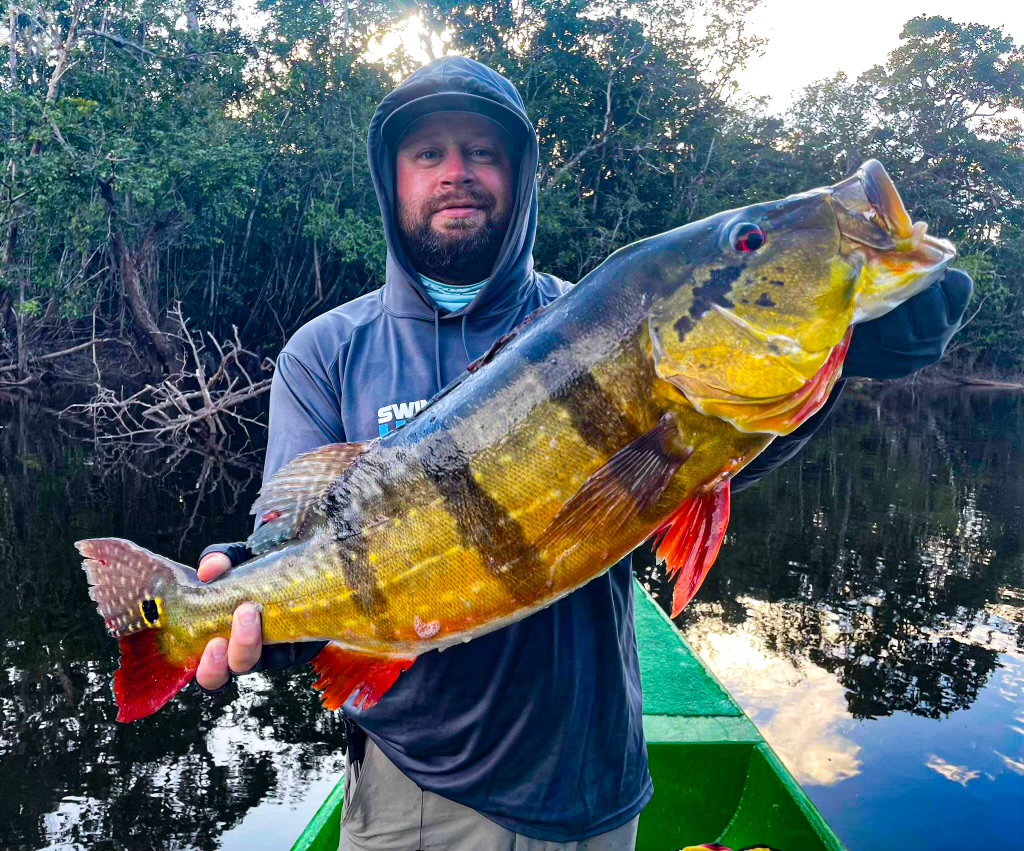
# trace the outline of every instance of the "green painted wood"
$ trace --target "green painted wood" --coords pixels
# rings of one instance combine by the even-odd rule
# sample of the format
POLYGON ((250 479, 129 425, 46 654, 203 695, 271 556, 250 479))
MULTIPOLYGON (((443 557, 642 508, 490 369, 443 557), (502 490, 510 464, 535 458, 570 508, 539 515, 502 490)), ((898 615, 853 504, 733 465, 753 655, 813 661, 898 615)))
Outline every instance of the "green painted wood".
POLYGON ((293 847, 293 851, 338 851, 340 843, 340 825, 344 792, 344 778, 343 776, 306 827, 293 847))
MULTIPOLYGON (((714 842, 738 849, 761 843, 780 851, 844 851, 842 845, 806 795, 729 694, 695 654, 661 608, 640 585, 636 584, 635 618, 644 696, 644 729, 656 794, 641 816, 636 851, 661 851, 714 842)), ((293 847, 292 851, 334 851, 338 848, 344 783, 340 781, 293 847)))
POLYGON ((639 652, 645 715, 672 716, 743 716, 743 712, 730 696, 689 647, 664 611, 639 584, 635 582, 635 620, 639 652))
POLYGON ((643 720, 645 738, 648 745, 666 743, 741 743, 756 744, 763 740, 755 727, 745 716, 735 717, 710 716, 706 717, 685 717, 649 715, 645 713, 643 720))

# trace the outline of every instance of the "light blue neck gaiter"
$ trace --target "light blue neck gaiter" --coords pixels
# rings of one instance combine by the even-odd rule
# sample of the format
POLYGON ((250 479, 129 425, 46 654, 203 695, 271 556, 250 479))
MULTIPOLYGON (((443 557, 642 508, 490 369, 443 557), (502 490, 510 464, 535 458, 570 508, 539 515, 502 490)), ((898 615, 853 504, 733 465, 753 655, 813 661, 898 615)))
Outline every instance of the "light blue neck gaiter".
POLYGON ((420 274, 420 280, 430 297, 438 307, 452 312, 462 309, 471 302, 487 283, 488 279, 471 285, 463 286, 454 286, 439 282, 420 274))

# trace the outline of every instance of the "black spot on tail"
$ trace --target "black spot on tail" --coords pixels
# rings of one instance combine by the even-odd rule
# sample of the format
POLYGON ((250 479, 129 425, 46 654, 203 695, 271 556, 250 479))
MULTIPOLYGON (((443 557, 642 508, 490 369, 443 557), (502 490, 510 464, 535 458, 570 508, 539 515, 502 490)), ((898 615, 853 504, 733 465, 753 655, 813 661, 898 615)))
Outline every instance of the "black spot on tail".
POLYGON ((776 306, 772 298, 766 293, 762 293, 755 302, 756 305, 762 307, 772 307, 776 306))
POLYGON ((142 601, 142 614, 147 623, 151 626, 157 625, 159 620, 159 608, 155 600, 151 599, 146 599, 142 601))

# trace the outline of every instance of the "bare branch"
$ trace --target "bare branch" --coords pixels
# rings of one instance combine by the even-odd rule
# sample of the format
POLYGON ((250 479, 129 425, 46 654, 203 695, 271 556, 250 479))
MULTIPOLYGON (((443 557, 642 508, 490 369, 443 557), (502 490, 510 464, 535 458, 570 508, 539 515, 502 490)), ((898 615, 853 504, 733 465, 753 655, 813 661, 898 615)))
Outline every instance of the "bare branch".
POLYGON ((193 432, 219 437, 228 434, 227 422, 232 421, 244 428, 249 424, 263 425, 240 412, 243 406, 269 390, 272 378, 253 378, 244 365, 246 360, 263 372, 272 372, 273 364, 267 359, 262 360, 242 345, 236 328, 232 339, 222 343, 207 333, 212 349, 205 344, 203 335, 191 330, 179 304, 168 313, 178 328, 175 334, 190 358, 180 372, 166 378, 157 385, 149 384, 128 396, 100 386, 91 402, 69 406, 61 415, 74 419, 87 419, 95 428, 98 440, 121 440, 146 437, 184 442, 193 438, 193 432))

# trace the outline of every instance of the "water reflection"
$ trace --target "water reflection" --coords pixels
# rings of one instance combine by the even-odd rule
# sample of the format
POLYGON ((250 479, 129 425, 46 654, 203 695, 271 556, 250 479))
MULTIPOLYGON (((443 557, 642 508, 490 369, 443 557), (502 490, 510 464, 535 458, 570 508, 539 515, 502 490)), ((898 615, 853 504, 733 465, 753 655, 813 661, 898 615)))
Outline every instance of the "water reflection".
MULTIPOLYGON (((735 499, 728 544, 696 600, 719 603, 724 624, 739 625, 749 618, 744 598, 792 604, 760 619, 758 629, 770 651, 791 659, 803 658, 836 675, 846 691, 851 716, 876 717, 905 712, 937 718, 970 706, 995 669, 998 650, 1024 647, 1024 546, 1022 540, 1024 509, 1024 409, 1020 395, 952 394, 924 397, 889 393, 879 399, 848 398, 838 420, 810 445, 801 463, 790 465, 735 499)), ((684 612, 680 624, 688 627, 698 618, 699 606, 684 612)), ((664 591, 657 571, 650 571, 652 586, 664 591)))
MULTIPOLYGON (((893 847, 916 801, 943 802, 1004 849, 1024 790, 1024 486, 1024 403, 1019 395, 948 394, 849 397, 834 422, 801 459, 735 499, 729 539, 716 568, 680 623, 854 849, 893 847)), ((237 700, 210 701, 190 692, 150 719, 129 727, 117 726, 110 682, 118 653, 96 617, 72 545, 74 539, 116 533, 193 564, 205 543, 244 536, 258 477, 258 451, 236 457, 220 446, 211 454, 102 451, 57 429, 49 413, 24 405, 0 410, 0 767, 0 848, 281 848, 307 818, 281 813, 305 798, 320 800, 339 768, 342 735, 337 720, 319 709, 308 672, 247 679, 237 700)), ((664 591, 660 573, 649 565, 640 569, 651 588, 664 591)), ((934 836, 947 844, 956 829, 935 818, 934 836)), ((911 831, 908 847, 927 847, 926 837, 911 831)))
MULTIPOLYGON (((1024 758, 1024 694, 1019 685, 1024 657, 1024 406, 1020 395, 963 394, 888 395, 848 398, 838 419, 810 447, 802 459, 735 499, 728 543, 701 593, 679 620, 689 639, 734 694, 853 851, 899 847, 971 847, 1024 848, 1024 784, 1016 764, 1024 758)), ((669 599, 660 571, 647 566, 648 584, 669 599)))
POLYGON ((724 622, 720 606, 713 604, 698 604, 700 609, 687 633, 689 641, 740 703, 799 782, 803 784, 832 785, 856 776, 861 770, 860 747, 847 736, 853 723, 847 710, 846 692, 834 674, 815 665, 807 658, 783 657, 769 648, 764 641, 766 621, 786 620, 790 605, 765 603, 751 597, 737 601, 747 608, 748 618, 742 625, 729 625, 724 622))
POLYGON ((0 796, 0 846, 6 849, 65 848, 218 848, 220 835, 268 796, 285 797, 325 774, 337 772, 342 736, 339 721, 321 710, 307 674, 248 679, 238 700, 210 701, 190 691, 143 724, 116 725, 111 680, 118 652, 97 618, 72 544, 80 538, 119 532, 152 549, 192 563, 208 541, 237 539, 249 522, 248 510, 258 485, 258 467, 245 458, 138 451, 117 456, 62 433, 47 413, 24 406, 6 413, 0 432, 0 614, 4 643, 0 650, 0 765, 4 795, 0 796))

